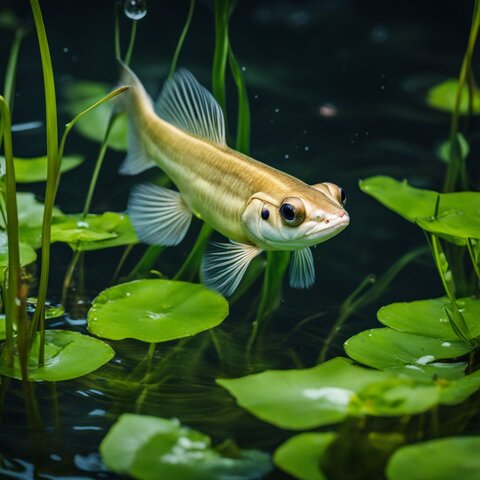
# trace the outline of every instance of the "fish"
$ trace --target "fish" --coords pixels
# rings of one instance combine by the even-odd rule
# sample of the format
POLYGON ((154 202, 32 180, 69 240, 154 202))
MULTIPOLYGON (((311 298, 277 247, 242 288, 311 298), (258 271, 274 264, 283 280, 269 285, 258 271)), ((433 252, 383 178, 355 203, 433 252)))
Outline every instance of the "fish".
POLYGON ((309 185, 291 175, 234 150, 227 145, 225 120, 222 110, 210 92, 200 84, 189 70, 179 68, 172 78, 167 79, 157 100, 153 101, 136 75, 130 68, 121 64, 121 84, 130 86, 122 95, 121 108, 126 112, 128 123, 128 148, 126 157, 119 169, 119 174, 134 175, 156 166, 166 174, 175 186, 175 190, 147 182, 135 185, 130 192, 127 208, 127 212, 140 240, 151 245, 173 246, 179 244, 187 233, 193 216, 205 222, 230 241, 223 243, 214 242, 203 256, 199 275, 206 286, 228 297, 235 291, 252 260, 266 250, 292 251, 289 269, 289 285, 294 288, 309 288, 315 283, 315 268, 311 247, 332 238, 346 228, 351 220, 345 208, 346 197, 343 189, 330 181, 309 185))

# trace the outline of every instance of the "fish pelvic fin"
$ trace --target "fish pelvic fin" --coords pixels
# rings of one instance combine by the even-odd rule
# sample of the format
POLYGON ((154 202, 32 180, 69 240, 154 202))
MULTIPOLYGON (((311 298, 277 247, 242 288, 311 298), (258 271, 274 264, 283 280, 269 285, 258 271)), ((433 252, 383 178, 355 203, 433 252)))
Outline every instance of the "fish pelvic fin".
POLYGON ((206 253, 203 258, 201 268, 201 275, 206 286, 211 289, 217 291, 227 297, 231 295, 238 286, 244 275, 251 261, 262 252, 262 249, 252 245, 232 241, 229 243, 213 243, 217 250, 206 253))
POLYGON ((166 121, 183 130, 195 136, 209 140, 221 146, 226 146, 225 123, 222 109, 208 90, 202 86, 187 69, 179 69, 172 78, 166 81, 155 106, 156 113, 166 121))
POLYGON ((149 183, 136 185, 131 191, 127 210, 135 230, 140 240, 148 244, 169 246, 176 245, 185 237, 191 222, 192 214, 178 192, 149 183))
POLYGON ((308 247, 298 250, 294 250, 293 253, 290 264, 289 273, 289 283, 292 288, 307 289, 313 285, 315 280, 315 272, 314 261, 311 249, 308 247))

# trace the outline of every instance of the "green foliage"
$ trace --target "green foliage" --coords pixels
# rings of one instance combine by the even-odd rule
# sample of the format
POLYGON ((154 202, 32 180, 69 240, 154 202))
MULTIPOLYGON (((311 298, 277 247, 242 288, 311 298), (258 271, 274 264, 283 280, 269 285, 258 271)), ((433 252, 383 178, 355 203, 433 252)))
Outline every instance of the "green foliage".
MULTIPOLYGON (((0 231, 0 274, 2 278, 4 273, 8 267, 9 263, 8 248, 7 236, 4 232, 0 231)), ((19 245, 20 265, 23 266, 28 265, 32 263, 36 260, 37 256, 35 251, 30 245, 20 242, 19 245)))
MULTIPOLYGON (((455 77, 444 81, 437 85, 430 88, 427 94, 427 102, 432 108, 451 113, 455 111, 456 105, 457 90, 459 89, 459 81, 455 77)), ((467 85, 463 85, 460 96, 459 111, 460 114, 465 115, 469 113, 469 94, 467 85)), ((474 86, 473 90, 472 103, 472 114, 480 114, 480 90, 474 86)))
POLYGON ((462 160, 464 160, 468 157, 470 150, 470 146, 468 142, 465 138, 461 133, 457 133, 456 142, 454 140, 453 146, 451 140, 447 140, 438 147, 437 154, 440 159, 446 163, 450 163, 452 148, 455 148, 455 145, 458 145, 459 149, 459 153, 462 160))
POLYGON ((268 455, 254 450, 242 451, 235 447, 230 455, 221 453, 218 448, 212 447, 210 437, 195 430, 180 425, 178 420, 171 420, 150 416, 123 414, 113 426, 100 445, 102 460, 110 470, 142 480, 155 480, 159 478, 182 480, 219 480, 229 478, 238 480, 249 479, 260 479, 272 469, 268 455))
POLYGON ((402 447, 395 452, 388 463, 386 472, 388 480, 424 480, 428 478, 439 480, 450 480, 454 479, 471 480, 478 480, 480 468, 480 457, 478 453, 480 446, 480 436, 466 436, 464 437, 453 437, 435 440, 402 447))
MULTIPOLYGON (((451 301, 446 297, 440 298, 390 304, 381 308, 377 315, 379 321, 386 326, 404 332, 430 337, 435 339, 453 341, 458 339, 450 324, 445 308, 449 306, 451 301)), ((480 299, 473 297, 466 297, 468 298, 457 299, 456 303, 461 310, 465 321, 467 325, 470 339, 480 336, 480 299)))
MULTIPOLYGON (((111 90, 111 85, 101 83, 82 80, 76 80, 66 86, 63 92, 65 99, 65 108, 68 113, 73 116, 86 109, 99 99, 107 95, 111 90)), ((89 115, 77 123, 77 131, 89 139, 99 143, 103 142, 109 121, 112 114, 113 108, 112 104, 106 103, 93 110, 89 115)), ((127 125, 126 118, 122 116, 116 120, 109 135, 108 146, 114 150, 123 151, 127 150, 127 125)))
POLYGON ((332 432, 326 433, 305 433, 293 436, 277 448, 274 454, 274 463, 280 468, 291 475, 300 480, 327 480, 327 478, 320 469, 320 462, 327 449, 332 442, 336 438, 336 434, 332 432))
POLYGON ((436 386, 418 385, 414 382, 391 373, 377 371, 356 366, 345 358, 335 358, 313 368, 282 371, 268 371, 235 379, 217 379, 217 383, 228 390, 236 399, 238 404, 260 419, 282 428, 300 430, 338 423, 350 416, 399 416, 420 413, 429 409, 438 403, 440 391, 436 386))
POLYGON ((405 365, 422 365, 431 363, 437 360, 455 358, 467 354, 472 350, 470 344, 456 341, 446 341, 414 334, 400 332, 389 328, 379 328, 361 332, 346 341, 344 347, 347 354, 356 361, 375 368, 384 369, 405 365))
POLYGON ((184 282, 165 280, 139 280, 115 286, 104 291, 94 300, 88 315, 88 326, 91 332, 101 337, 116 340, 131 338, 150 343, 162 342, 190 336, 219 325, 228 316, 228 302, 219 294, 211 291, 202 285, 184 282))
MULTIPOLYGON (((63 330, 46 330, 45 335, 45 360, 43 365, 39 365, 38 359, 39 355, 40 336, 37 334, 29 355, 28 368, 28 380, 33 381, 49 381, 54 382, 72 379, 85 375, 96 370, 113 358, 114 352, 112 348, 102 341, 76 332, 63 330)), ((4 354, 0 359, 0 374, 9 377, 20 379, 21 375, 20 363, 17 356, 13 367, 7 364, 4 354)))
MULTIPOLYGON (((16 181, 19 183, 29 183, 46 181, 47 177, 47 166, 48 160, 46 156, 31 158, 22 158, 14 157, 14 162, 16 181)), ((77 167, 84 161, 84 157, 79 155, 72 155, 68 156, 64 156, 61 165, 60 172, 63 173, 71 170, 77 167)), ((4 157, 0 157, 0 172, 1 170, 1 165, 4 161, 4 157)))

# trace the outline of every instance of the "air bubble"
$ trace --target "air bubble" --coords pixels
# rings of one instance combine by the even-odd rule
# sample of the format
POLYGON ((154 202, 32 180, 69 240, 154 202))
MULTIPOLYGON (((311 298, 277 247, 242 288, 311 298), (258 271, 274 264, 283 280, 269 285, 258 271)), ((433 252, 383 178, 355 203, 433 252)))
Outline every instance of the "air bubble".
POLYGON ((133 20, 139 20, 146 16, 147 10, 146 0, 125 0, 124 5, 124 12, 127 17, 133 20))

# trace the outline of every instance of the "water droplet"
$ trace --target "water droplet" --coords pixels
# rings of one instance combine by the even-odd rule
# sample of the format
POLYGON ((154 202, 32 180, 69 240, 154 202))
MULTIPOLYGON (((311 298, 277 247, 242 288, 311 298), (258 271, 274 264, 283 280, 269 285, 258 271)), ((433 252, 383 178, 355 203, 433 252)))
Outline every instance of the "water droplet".
POLYGON ((64 53, 68 53, 69 52, 69 48, 68 47, 64 47, 63 50, 64 53))
POLYGON ((241 69, 242 71, 246 71, 246 67, 244 66, 242 66, 241 69))
POLYGON ((285 154, 284 157, 287 161, 290 157, 289 154, 285 154))
POLYGON ((310 147, 309 146, 305 146, 304 149, 305 151, 309 151, 310 149, 310 147))
POLYGON ((146 0, 125 0, 124 5, 124 12, 127 17, 133 20, 139 20, 146 16, 147 10, 146 0))
POLYGON ((279 113, 280 109, 279 108, 275 108, 275 113, 279 113))

